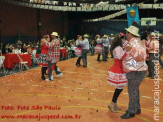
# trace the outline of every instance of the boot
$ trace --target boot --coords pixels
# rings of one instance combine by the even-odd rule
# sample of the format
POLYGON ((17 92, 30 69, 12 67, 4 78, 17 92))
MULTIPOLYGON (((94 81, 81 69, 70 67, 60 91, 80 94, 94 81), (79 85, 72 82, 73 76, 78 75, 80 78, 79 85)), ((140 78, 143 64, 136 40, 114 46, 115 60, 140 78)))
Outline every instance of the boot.
POLYGON ((117 103, 115 103, 115 110, 117 111, 121 111, 121 107, 120 109, 117 105, 117 103))
POLYGON ((101 62, 100 57, 101 54, 98 54, 97 61, 101 62))
POLYGON ((43 81, 44 80, 46 79, 44 75, 41 77, 43 81))
POLYGON ((47 67, 42 67, 41 71, 42 73, 42 78, 41 76, 42 80, 45 80, 46 79, 44 75, 46 74, 47 67))
POLYGON ((113 112, 117 112, 115 107, 116 107, 114 102, 111 102, 108 106, 109 109, 113 112))

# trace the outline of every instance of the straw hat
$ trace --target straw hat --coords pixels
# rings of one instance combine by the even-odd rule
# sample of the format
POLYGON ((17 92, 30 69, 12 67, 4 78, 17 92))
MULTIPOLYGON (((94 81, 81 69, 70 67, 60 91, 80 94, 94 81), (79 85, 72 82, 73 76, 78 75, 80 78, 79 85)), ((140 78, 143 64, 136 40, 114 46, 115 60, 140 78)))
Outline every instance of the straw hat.
POLYGON ((88 35, 86 34, 85 33, 84 37, 88 38, 88 35))
POLYGON ((111 34, 111 36, 114 36, 114 34, 111 34))
POLYGON ((138 34, 139 30, 137 27, 131 25, 129 28, 125 28, 125 30, 126 30, 132 34, 136 36, 141 36, 138 34))
POLYGON ((59 36, 57 32, 52 32, 51 36, 52 35, 53 36, 57 36, 58 37, 59 36))
POLYGON ((105 35, 102 37, 106 38, 109 36, 105 35))
POLYGON ((160 33, 159 32, 159 37, 162 37, 163 35, 160 33))
POLYGON ((28 45, 27 44, 27 48, 32 46, 28 45))
POLYGON ((154 36, 156 36, 156 34, 157 33, 153 32, 149 35, 154 36))

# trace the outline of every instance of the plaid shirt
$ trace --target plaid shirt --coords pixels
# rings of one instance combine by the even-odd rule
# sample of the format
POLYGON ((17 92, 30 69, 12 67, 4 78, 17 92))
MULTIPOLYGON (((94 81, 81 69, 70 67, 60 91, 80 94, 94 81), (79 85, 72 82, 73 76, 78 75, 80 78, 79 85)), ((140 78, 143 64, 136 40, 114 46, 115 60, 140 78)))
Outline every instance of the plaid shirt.
POLYGON ((53 41, 49 43, 45 43, 49 46, 48 50, 47 55, 47 61, 52 61, 50 62, 55 63, 59 61, 60 57, 60 44, 59 40, 55 39, 56 40, 51 40, 53 41))

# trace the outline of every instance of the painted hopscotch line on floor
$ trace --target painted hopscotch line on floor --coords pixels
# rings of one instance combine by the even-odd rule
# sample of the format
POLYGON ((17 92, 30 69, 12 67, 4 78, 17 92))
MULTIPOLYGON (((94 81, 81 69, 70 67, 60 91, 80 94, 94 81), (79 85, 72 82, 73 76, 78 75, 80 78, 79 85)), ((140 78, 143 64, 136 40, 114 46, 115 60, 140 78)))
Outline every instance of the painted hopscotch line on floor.
POLYGON ((60 88, 68 89, 71 87, 69 87, 64 86, 60 88))
POLYGON ((145 96, 140 96, 146 98, 151 99, 153 97, 145 96))
POLYGON ((39 87, 39 85, 30 85, 33 87, 39 87))
POLYGON ((112 92, 113 93, 115 91, 106 91, 108 92, 112 92))
POLYGON ((78 90, 83 90, 83 88, 74 88, 78 90))
POLYGON ((98 89, 90 89, 93 91, 98 91, 98 89))
POLYGON ((128 96, 128 93, 124 93, 122 94, 127 94, 128 96))

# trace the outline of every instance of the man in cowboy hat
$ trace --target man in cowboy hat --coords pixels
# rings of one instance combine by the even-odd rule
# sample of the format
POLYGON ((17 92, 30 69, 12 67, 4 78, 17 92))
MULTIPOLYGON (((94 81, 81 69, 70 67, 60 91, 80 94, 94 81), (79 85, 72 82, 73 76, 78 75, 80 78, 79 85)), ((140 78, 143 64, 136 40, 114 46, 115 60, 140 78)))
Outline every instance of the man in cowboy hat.
POLYGON ((125 114, 120 117, 123 119, 127 119, 135 116, 135 114, 139 114, 141 113, 139 93, 139 88, 140 84, 142 81, 146 73, 147 67, 147 66, 145 62, 146 56, 146 50, 142 43, 141 42, 138 32, 140 30, 136 27, 131 25, 129 28, 125 28, 126 32, 127 42, 128 40, 128 45, 126 48, 127 54, 125 58, 124 58, 122 62, 123 64, 123 68, 126 73, 127 78, 128 82, 129 103, 128 108, 128 109, 125 114))
POLYGON ((51 66, 54 65, 55 65, 55 68, 54 69, 57 75, 57 77, 63 75, 59 70, 58 72, 58 66, 57 68, 56 63, 59 61, 60 57, 60 43, 58 39, 58 35, 59 36, 57 32, 52 32, 51 37, 52 37, 52 41, 48 44, 49 46, 47 55, 48 67, 49 71, 48 75, 48 79, 45 80, 48 81, 53 80, 52 74, 52 70, 51 66))
POLYGON ((104 48, 103 53, 102 51, 103 61, 107 61, 108 52, 109 44, 108 36, 106 35, 104 35, 102 40, 102 44, 104 48))
POLYGON ((84 40, 83 41, 79 41, 79 45, 83 46, 82 47, 82 57, 83 63, 83 67, 87 67, 87 54, 89 50, 89 45, 88 36, 86 33, 84 36, 84 40))

